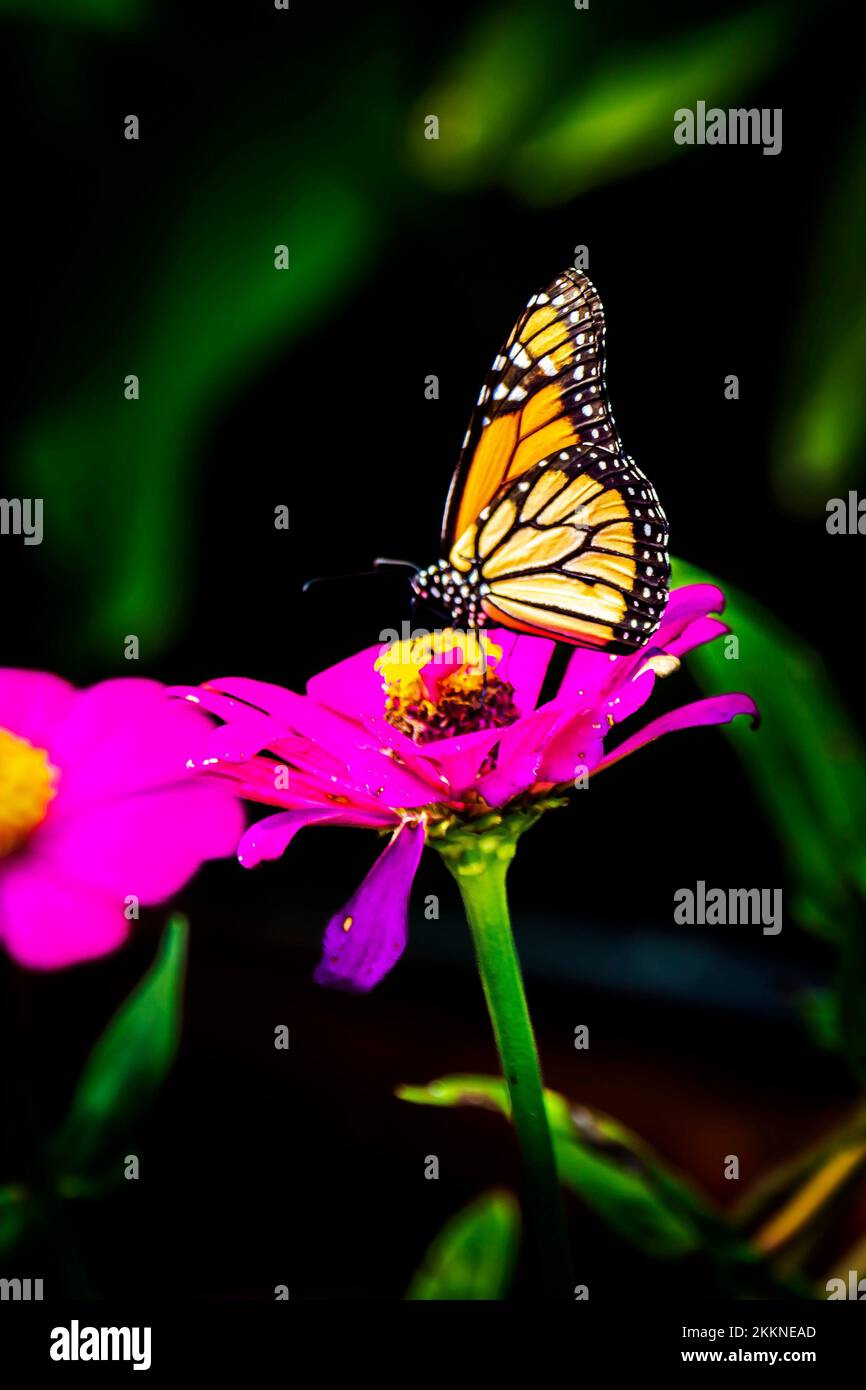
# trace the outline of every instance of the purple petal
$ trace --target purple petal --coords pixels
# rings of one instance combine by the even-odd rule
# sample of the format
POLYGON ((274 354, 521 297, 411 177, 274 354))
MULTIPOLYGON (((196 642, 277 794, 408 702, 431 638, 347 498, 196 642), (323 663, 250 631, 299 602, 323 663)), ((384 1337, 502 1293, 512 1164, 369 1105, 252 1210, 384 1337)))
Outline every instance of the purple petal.
POLYGON ((754 701, 746 694, 734 693, 700 700, 681 707, 652 721, 641 730, 623 742, 597 765, 596 772, 612 765, 639 748, 665 734, 682 729, 727 723, 740 714, 748 714, 757 719, 758 712, 754 701))
POLYGON ((313 977, 317 983, 357 993, 365 993, 374 987, 394 965, 404 950, 408 934, 408 897, 424 844, 424 825, 405 823, 396 833, 359 888, 343 909, 331 918, 325 932, 322 957, 313 977))

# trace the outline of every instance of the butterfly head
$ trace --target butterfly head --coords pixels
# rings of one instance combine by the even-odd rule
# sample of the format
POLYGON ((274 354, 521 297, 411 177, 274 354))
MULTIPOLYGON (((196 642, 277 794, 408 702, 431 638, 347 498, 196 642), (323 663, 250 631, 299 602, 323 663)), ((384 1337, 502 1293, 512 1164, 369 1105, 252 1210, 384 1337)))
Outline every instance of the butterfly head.
POLYGON ((491 587, 482 580, 477 568, 462 574, 446 560, 442 559, 435 564, 418 572, 411 580, 413 590, 417 596, 447 614, 455 628, 474 629, 485 625, 487 619, 481 603, 491 587))

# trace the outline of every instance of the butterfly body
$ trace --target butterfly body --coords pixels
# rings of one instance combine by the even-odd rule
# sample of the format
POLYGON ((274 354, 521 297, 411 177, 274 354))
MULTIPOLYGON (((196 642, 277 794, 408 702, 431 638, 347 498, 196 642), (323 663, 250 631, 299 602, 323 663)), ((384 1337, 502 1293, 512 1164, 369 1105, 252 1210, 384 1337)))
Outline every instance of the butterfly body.
POLYGON ((447 558, 418 573, 412 581, 416 594, 445 608, 456 627, 494 625, 614 652, 634 650, 649 643, 664 611, 669 584, 668 527, 655 490, 621 445, 604 389, 604 321, 600 300, 585 274, 570 269, 531 300, 496 359, 480 395, 450 489, 443 526, 443 545, 447 558))

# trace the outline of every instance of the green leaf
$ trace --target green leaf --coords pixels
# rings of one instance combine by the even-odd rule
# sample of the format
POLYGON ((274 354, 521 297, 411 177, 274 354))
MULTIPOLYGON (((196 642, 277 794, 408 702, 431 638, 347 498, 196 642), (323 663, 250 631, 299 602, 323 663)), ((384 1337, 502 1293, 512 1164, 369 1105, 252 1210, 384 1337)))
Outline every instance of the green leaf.
MULTIPOLYGON (((547 1090, 545 1100, 559 1174, 563 1185, 586 1203, 622 1238, 655 1259, 675 1259, 700 1253, 710 1259, 721 1287, 738 1296, 803 1294, 803 1287, 780 1281, 749 1242, 682 1177, 666 1166, 645 1142, 610 1117, 575 1105, 561 1094, 547 1090)), ((403 1086, 397 1089, 398 1097, 411 1103, 449 1107, 468 1105, 489 1109, 509 1117, 509 1102, 503 1079, 474 1074, 442 1077, 424 1086, 403 1086)))
MULTIPOLYGON (((200 439, 263 363, 318 323, 358 276, 376 238, 372 194, 355 187, 358 177, 342 167, 305 172, 288 166, 285 148, 270 133, 248 150, 246 140, 215 163, 189 153, 188 164, 198 169, 187 214, 169 228, 162 251, 153 250, 146 275, 129 277, 108 263, 91 272, 93 300, 112 307, 110 362, 99 358, 100 346, 86 334, 79 347, 80 376, 68 401, 58 402, 28 421, 17 444, 21 487, 55 500, 54 560, 86 597, 85 639, 92 652, 112 652, 118 631, 135 632, 152 656, 169 644, 185 618, 192 561, 200 538, 192 502, 200 439), (117 360, 140 378, 141 400, 125 401, 117 360), (290 270, 274 269, 274 247, 290 242, 290 270), (120 298, 107 284, 124 286, 120 298)), ((347 129, 353 128, 353 113, 368 107, 348 104, 347 129)))
POLYGON ((17 1245, 30 1223, 32 1211, 32 1200, 27 1190, 18 1184, 5 1184, 0 1189, 0 1255, 7 1253, 17 1245))
MULTIPOLYGON (((665 1194, 654 1174, 659 1165, 639 1141, 607 1117, 573 1108, 565 1097, 546 1090, 545 1100, 561 1183, 584 1200, 623 1237, 646 1252, 660 1258, 676 1257, 700 1248, 703 1240, 694 1219, 695 1198, 684 1191, 677 1197, 677 1183, 671 1180, 665 1194)), ((471 1074, 442 1078, 425 1087, 400 1087, 398 1097, 414 1103, 447 1106, 473 1105, 493 1109, 509 1117, 509 1104, 504 1080, 471 1074)))
POLYGON ((573 83, 574 94, 558 105, 541 128, 516 149, 509 176, 510 186, 534 202, 560 203, 594 186, 669 159, 682 151, 674 140, 674 112, 700 94, 710 106, 726 106, 742 92, 749 90, 776 62, 786 47, 792 23, 781 7, 763 5, 698 30, 624 53, 621 41, 612 46, 613 59, 573 83))
POLYGON ((842 1027, 838 994, 834 990, 827 988, 811 988, 800 992, 794 1001, 801 1019, 817 1048, 827 1052, 839 1052, 842 1047, 842 1027))
POLYGON ((510 1192, 493 1189, 464 1208, 451 1219, 431 1244, 406 1293, 407 1301, 449 1300, 500 1300, 505 1297, 513 1275, 520 1241, 521 1222, 519 1206, 510 1192))
POLYGON ((94 1179, 101 1184, 108 1164, 118 1164, 118 1150, 124 1138, 155 1097, 173 1063, 179 1043, 189 923, 178 914, 168 922, 152 966, 108 1024, 86 1061, 66 1121, 47 1149, 48 1167, 65 1196, 90 1189, 94 1179))
POLYGON ((799 323, 794 333, 790 364, 773 445, 773 466, 777 495, 793 512, 825 514, 826 502, 853 479, 862 465, 866 438, 866 392, 862 389, 866 362, 866 265, 861 251, 866 235, 866 181, 862 175, 866 158, 866 110, 852 122, 854 131, 839 161, 824 212, 799 323))
POLYGON ((725 659, 725 644, 719 641, 697 649, 686 659, 690 670, 707 694, 740 689, 754 697, 762 716, 758 733, 732 726, 728 732, 787 856, 787 867, 795 890, 790 909, 800 924, 842 946, 852 933, 851 884, 866 894, 866 749, 818 653, 745 594, 695 566, 676 559, 672 561, 673 584, 710 583, 720 586, 728 599, 724 617, 738 639, 737 660, 725 659))

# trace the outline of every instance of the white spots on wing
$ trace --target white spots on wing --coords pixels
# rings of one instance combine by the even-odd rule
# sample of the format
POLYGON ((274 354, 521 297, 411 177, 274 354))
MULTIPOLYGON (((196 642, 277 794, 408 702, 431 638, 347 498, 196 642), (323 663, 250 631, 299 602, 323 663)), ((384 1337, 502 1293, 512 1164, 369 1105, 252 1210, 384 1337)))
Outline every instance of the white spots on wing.
POLYGON ((557 369, 555 364, 550 356, 544 356, 539 361, 539 366, 546 376, 556 376, 557 369))

